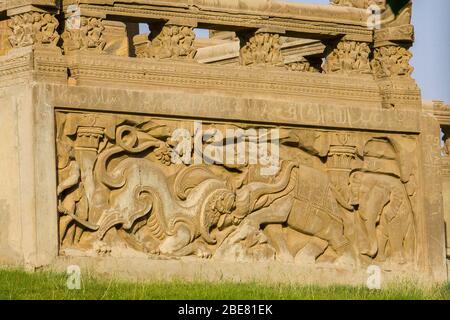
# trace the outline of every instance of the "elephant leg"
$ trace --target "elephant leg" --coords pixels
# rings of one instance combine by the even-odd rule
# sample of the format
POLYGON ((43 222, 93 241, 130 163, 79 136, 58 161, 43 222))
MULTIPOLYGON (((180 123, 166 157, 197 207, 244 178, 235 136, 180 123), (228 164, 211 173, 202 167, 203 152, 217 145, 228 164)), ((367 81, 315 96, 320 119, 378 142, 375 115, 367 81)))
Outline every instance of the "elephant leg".
POLYGON ((263 232, 267 235, 270 244, 274 247, 277 253, 277 259, 278 259, 284 262, 293 262, 294 259, 288 248, 285 234, 283 232, 281 224, 271 224, 266 226, 263 232))
POLYGON ((367 194, 360 207, 360 216, 364 223, 368 237, 369 241, 369 248, 362 250, 362 253, 371 257, 375 256, 378 250, 378 243, 376 231, 376 225, 380 214, 384 207, 389 201, 389 194, 388 190, 379 186, 375 185, 367 194))
POLYGON ((283 198, 276 200, 273 204, 269 206, 256 211, 247 216, 243 223, 248 223, 258 227, 258 228, 263 224, 280 224, 286 222, 292 209, 293 201, 292 197, 283 197, 283 198))
POLYGON ((159 252, 163 254, 172 254, 188 245, 191 240, 191 232, 189 228, 183 225, 178 228, 175 234, 170 236, 166 237, 159 247, 159 252))

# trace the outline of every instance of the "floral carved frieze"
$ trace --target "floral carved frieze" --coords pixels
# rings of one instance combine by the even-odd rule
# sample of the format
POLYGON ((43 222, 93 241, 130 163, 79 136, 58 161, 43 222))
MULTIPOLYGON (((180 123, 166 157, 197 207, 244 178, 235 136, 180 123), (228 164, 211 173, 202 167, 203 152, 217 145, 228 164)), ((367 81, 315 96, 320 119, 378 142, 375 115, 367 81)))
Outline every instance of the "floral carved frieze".
POLYGON ((34 45, 49 47, 56 47, 59 40, 59 36, 57 30, 59 24, 57 19, 52 14, 39 12, 29 12, 12 16, 8 22, 8 26, 10 30, 10 34, 8 38, 11 45, 14 48, 24 47, 34 45))
POLYGON ((61 254, 113 255, 144 256, 151 258, 179 259, 186 256, 236 261, 267 261, 276 260, 301 264, 331 264, 352 268, 360 264, 378 263, 398 267, 415 265, 417 201, 416 197, 417 145, 415 138, 399 135, 325 131, 314 129, 265 128, 260 126, 213 123, 199 124, 190 120, 169 120, 138 116, 56 111, 57 129, 58 207, 61 254), (254 158, 251 149, 259 154, 254 158), (278 162, 272 162, 276 153, 278 162), (269 167, 276 170, 263 171, 269 167))
POLYGON ((335 42, 328 46, 324 63, 323 68, 324 73, 356 74, 371 74, 370 58, 371 50, 368 43, 344 40, 342 41, 335 42))

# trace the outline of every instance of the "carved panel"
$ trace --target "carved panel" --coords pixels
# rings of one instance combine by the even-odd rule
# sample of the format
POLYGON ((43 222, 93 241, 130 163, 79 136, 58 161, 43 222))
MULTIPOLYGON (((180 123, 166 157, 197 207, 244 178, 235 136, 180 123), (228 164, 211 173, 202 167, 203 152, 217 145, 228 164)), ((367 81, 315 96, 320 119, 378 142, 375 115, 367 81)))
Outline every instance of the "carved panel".
POLYGON ((139 35, 134 38, 135 48, 137 57, 145 58, 164 59, 174 59, 193 60, 197 51, 194 46, 195 34, 192 27, 164 24, 166 25, 156 25, 151 28, 152 32, 149 39, 149 35, 139 35))
POLYGON ((355 74, 371 74, 370 57, 371 51, 368 43, 365 43, 353 41, 348 41, 344 40, 344 41, 333 42, 327 46, 325 62, 323 66, 323 72, 328 73, 355 74))
POLYGON ((412 267, 415 263, 418 206, 416 202, 417 144, 416 138, 397 134, 379 134, 296 128, 269 128, 261 126, 218 123, 198 123, 193 121, 157 118, 142 116, 61 111, 56 112, 57 133, 58 203, 61 254, 132 256, 171 259, 192 255, 202 258, 238 261, 275 260, 305 264, 331 263, 344 268, 375 261, 387 268, 412 267))
POLYGON ((52 14, 39 12, 29 12, 12 16, 8 22, 8 26, 10 30, 9 41, 12 47, 15 48, 24 47, 34 45, 49 47, 56 47, 59 40, 59 36, 57 30, 59 23, 57 19, 52 14))
POLYGON ((240 63, 245 66, 250 65, 265 65, 280 66, 284 65, 284 60, 281 51, 281 47, 282 45, 280 36, 278 34, 274 34, 262 32, 258 32, 256 33, 244 33, 239 35, 241 43, 240 56, 240 63))
POLYGON ((71 26, 66 23, 66 27, 62 37, 64 41, 64 51, 82 50, 86 50, 102 52, 106 44, 104 33, 105 27, 104 27, 102 19, 93 17, 80 17, 80 25, 76 27, 71 26))
POLYGON ((372 62, 374 73, 377 77, 404 76, 409 77, 412 73, 414 69, 409 62, 412 57, 412 55, 410 51, 404 47, 391 45, 392 46, 386 46, 375 49, 374 54, 374 58, 372 62))

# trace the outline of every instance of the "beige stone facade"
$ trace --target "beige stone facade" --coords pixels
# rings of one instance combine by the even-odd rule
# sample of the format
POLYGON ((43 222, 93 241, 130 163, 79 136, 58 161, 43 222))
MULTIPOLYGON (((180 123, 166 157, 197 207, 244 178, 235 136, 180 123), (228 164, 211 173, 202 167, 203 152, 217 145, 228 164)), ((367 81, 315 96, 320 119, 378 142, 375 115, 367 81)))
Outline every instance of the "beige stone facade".
POLYGON ((78 1, 28 0, 0 2, 0 178, 0 262, 33 267, 56 267, 77 263, 112 274, 129 266, 128 273, 166 277, 252 279, 311 281, 307 275, 316 272, 315 280, 334 283, 363 281, 367 266, 377 265, 387 274, 397 276, 418 276, 436 281, 446 281, 450 215, 450 108, 443 103, 423 103, 409 63, 414 36, 410 20, 412 5, 409 1, 396 16, 384 1, 334 1, 329 5, 304 5, 262 0, 228 1, 195 0, 189 1, 78 1), (369 29, 367 8, 372 3, 382 7, 381 29, 369 29), (195 28, 211 29, 210 39, 196 39, 195 28), (150 34, 138 34, 138 23, 148 23, 150 34), (441 129, 445 132, 445 147, 440 146, 441 129))

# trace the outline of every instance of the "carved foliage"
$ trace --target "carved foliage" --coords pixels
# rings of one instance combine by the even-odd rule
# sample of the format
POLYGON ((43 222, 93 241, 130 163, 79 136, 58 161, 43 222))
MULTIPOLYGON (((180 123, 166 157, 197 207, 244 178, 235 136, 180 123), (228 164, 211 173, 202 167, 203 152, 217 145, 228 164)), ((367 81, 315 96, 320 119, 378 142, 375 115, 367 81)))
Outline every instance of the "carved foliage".
POLYGON ((104 48, 106 44, 103 32, 104 34, 105 27, 103 26, 102 19, 93 17, 80 17, 80 24, 79 28, 68 28, 67 24, 62 37, 64 41, 64 48, 66 51, 79 50, 93 50, 101 52, 104 48))
POLYGON ((241 43, 240 56, 240 63, 245 66, 250 65, 265 65, 282 66, 284 60, 281 51, 281 40, 279 34, 274 34, 261 32, 259 33, 247 33, 239 35, 241 43))
POLYGON ((371 51, 369 45, 365 43, 353 41, 340 41, 334 43, 327 47, 326 59, 323 67, 324 73, 363 74, 371 74, 370 57, 371 51))
POLYGON ((59 37, 57 30, 59 24, 57 19, 51 14, 39 12, 29 12, 13 16, 8 22, 10 33, 9 40, 13 48, 24 47, 34 45, 52 47, 56 47, 59 37))
POLYGON ((372 63, 374 74, 378 77, 403 76, 410 76, 414 69, 409 62, 412 57, 410 51, 403 47, 391 45, 392 46, 386 46, 375 49, 374 56, 372 63))
POLYGON ((136 56, 144 58, 167 59, 182 59, 193 60, 197 51, 194 46, 195 34, 192 27, 172 25, 153 26, 150 39, 140 39, 143 37, 137 36, 135 40, 136 56))

